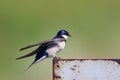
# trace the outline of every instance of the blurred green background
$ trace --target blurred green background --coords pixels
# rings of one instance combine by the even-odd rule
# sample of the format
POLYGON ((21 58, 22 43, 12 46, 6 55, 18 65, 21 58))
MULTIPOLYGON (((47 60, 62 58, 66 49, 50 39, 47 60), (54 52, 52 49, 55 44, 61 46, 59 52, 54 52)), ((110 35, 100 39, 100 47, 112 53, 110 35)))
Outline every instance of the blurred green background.
POLYGON ((118 0, 0 0, 0 80, 41 80, 39 79, 46 80, 52 80, 52 59, 47 59, 31 67, 28 71, 23 74, 22 72, 27 68, 29 64, 31 64, 34 59, 34 57, 16 61, 15 58, 16 58, 29 52, 33 50, 34 48, 20 52, 17 50, 29 44, 30 44, 49 39, 56 35, 57 31, 63 29, 67 30, 71 33, 72 37, 67 40, 67 45, 65 49, 59 54, 56 56, 63 58, 80 58, 78 59, 87 58, 119 58, 120 56, 120 1, 118 0))

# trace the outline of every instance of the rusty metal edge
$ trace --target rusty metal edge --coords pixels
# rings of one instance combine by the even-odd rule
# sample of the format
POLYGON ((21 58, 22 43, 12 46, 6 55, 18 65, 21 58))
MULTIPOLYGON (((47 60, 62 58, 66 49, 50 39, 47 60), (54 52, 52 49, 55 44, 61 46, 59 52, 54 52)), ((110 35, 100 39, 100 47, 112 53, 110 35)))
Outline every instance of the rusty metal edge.
MULTIPOLYGON (((63 59, 60 58, 55 58, 57 57, 53 58, 52 62, 53 64, 52 63, 53 67, 52 66, 53 69, 53 73, 52 71, 53 75, 53 80, 58 80, 59 77, 60 79, 60 77, 55 75, 54 66, 55 68, 56 63, 58 63, 58 61, 63 60, 63 59)), ((64 60, 66 60, 68 59, 64 59, 64 60)))
POLYGON ((112 61, 114 61, 118 63, 119 65, 120 63, 120 59, 108 59, 110 58, 106 59, 68 59, 60 58, 62 59, 58 58, 59 59, 55 58, 55 60, 53 57, 53 63, 55 63, 59 61, 59 60, 64 61, 69 61, 80 60, 80 61, 87 60, 104 60, 109 61, 107 60, 112 61))

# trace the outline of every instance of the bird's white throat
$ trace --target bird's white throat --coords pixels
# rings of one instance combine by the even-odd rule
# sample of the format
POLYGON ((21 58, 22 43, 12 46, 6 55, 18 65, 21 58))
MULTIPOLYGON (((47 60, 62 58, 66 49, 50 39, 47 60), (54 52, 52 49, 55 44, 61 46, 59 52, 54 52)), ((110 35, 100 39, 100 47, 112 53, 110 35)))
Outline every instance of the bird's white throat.
POLYGON ((66 40, 68 37, 67 35, 62 35, 62 38, 63 36, 66 40))

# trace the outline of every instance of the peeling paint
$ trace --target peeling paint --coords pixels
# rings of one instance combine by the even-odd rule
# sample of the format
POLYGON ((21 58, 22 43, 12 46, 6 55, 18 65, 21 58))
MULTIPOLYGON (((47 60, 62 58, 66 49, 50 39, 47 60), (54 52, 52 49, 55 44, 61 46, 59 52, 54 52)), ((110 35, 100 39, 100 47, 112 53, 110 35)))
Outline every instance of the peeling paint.
POLYGON ((53 80, 120 80, 120 60, 118 59, 54 59, 53 62, 53 80))

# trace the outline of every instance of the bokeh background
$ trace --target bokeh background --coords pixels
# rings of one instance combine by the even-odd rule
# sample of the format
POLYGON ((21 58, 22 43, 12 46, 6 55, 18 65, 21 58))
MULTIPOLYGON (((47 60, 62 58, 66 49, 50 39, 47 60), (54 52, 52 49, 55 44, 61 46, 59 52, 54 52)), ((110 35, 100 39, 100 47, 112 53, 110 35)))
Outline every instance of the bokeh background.
POLYGON ((120 58, 120 1, 118 0, 0 0, 0 80, 52 80, 52 59, 47 59, 31 67, 27 72, 23 73, 23 72, 34 59, 34 57, 16 61, 15 58, 16 58, 25 54, 31 51, 37 47, 33 48, 20 52, 17 50, 29 44, 36 43, 45 40, 49 39, 56 35, 57 31, 63 29, 67 30, 71 33, 72 37, 67 40, 67 45, 65 49, 59 54, 56 56, 63 58, 87 59, 96 58, 120 58))

